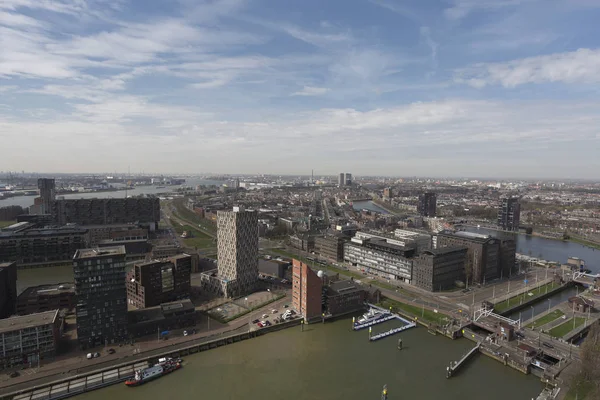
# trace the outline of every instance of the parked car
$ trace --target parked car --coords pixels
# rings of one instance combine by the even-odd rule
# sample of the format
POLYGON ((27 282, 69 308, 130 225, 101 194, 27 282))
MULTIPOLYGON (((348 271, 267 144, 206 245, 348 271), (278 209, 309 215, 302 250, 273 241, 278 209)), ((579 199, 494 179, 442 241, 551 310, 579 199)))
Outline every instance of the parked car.
POLYGON ((260 322, 259 319, 256 319, 251 322, 254 324, 256 324, 260 322))
POLYGON ((283 308, 289 308, 289 305, 287 304, 283 306, 285 307, 283 308))
POLYGON ((275 314, 279 311, 277 309, 273 309, 270 311, 274 314, 275 314))
POLYGON ((546 342, 541 343, 546 347, 553 349, 554 347, 554 346, 546 342))
POLYGON ((108 351, 109 354, 114 354, 116 352, 115 349, 111 348, 109 348, 108 351))
POLYGON ((100 357, 100 353, 97 352, 93 354, 93 357, 96 358, 100 357))
POLYGON ((263 314, 262 317, 264 319, 268 318, 270 316, 267 314, 263 314))
POLYGON ((259 322, 255 324, 257 325, 257 326, 262 328, 264 325, 263 326, 262 322, 259 322))
POLYGON ((188 336, 188 334, 187 330, 184 330, 183 332, 183 336, 188 336))
POLYGON ((13 372, 9 374, 10 379, 11 378, 15 378, 21 375, 20 374, 18 371, 13 371, 13 372))

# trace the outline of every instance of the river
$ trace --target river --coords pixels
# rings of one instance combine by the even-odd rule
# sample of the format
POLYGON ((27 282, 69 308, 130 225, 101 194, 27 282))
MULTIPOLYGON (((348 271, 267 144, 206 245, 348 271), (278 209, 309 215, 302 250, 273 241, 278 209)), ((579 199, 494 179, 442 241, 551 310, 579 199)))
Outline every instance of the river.
POLYGON ((526 255, 551 261, 556 261, 562 263, 566 263, 568 258, 574 256, 585 260, 587 268, 596 273, 600 272, 600 251, 577 243, 543 238, 530 235, 505 232, 481 228, 468 227, 464 227, 467 231, 485 234, 489 234, 498 237, 502 235, 509 235, 516 239, 516 244, 517 252, 526 255))
POLYGON ((353 202, 353 209, 359 211, 364 209, 384 214, 389 214, 389 212, 377 205, 372 201, 368 200, 370 201, 363 201, 353 202))
MULTIPOLYGON (((450 400, 481 399, 491 400, 520 399, 526 400, 537 397, 543 386, 537 377, 524 375, 482 355, 477 355, 453 378, 445 379, 445 369, 451 360, 457 360, 474 344, 464 339, 454 341, 440 336, 432 336, 423 328, 414 328, 389 338, 369 343, 367 330, 351 332, 351 319, 337 321, 306 326, 304 333, 297 327, 185 357, 183 369, 137 388, 128 388, 120 384, 78 396, 80 400, 191 399, 282 399, 290 400, 341 399, 355 400, 379 399, 384 384, 388 385, 389 399, 450 400), (396 350, 397 338, 403 338, 404 350, 396 350)), ((373 332, 384 331, 395 325, 391 322, 374 327, 373 332)))
MULTIPOLYGON (((198 185, 204 185, 208 186, 213 185, 221 186, 224 182, 223 181, 203 180, 199 178, 190 178, 181 186, 166 186, 163 188, 157 188, 156 185, 141 186, 137 186, 133 189, 125 191, 125 190, 97 192, 66 194, 59 194, 57 197, 63 196, 68 199, 89 198, 123 198, 126 196, 131 196, 163 193, 173 191, 181 187, 194 187, 198 185)), ((13 205, 17 205, 25 208, 33 205, 35 196, 16 196, 1 200, 0 201, 0 207, 4 207, 13 205)))

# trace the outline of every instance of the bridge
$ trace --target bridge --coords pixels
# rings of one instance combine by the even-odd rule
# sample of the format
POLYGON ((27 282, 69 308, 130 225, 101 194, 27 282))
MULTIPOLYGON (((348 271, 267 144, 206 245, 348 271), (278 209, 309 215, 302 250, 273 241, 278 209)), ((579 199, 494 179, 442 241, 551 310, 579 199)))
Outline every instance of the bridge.
POLYGON ((582 272, 575 272, 574 271, 572 280, 577 283, 586 286, 590 286, 594 285, 595 281, 600 278, 600 274, 590 274, 582 272))
POLYGON ((473 348, 467 353, 457 362, 451 362, 450 366, 448 367, 447 368, 447 372, 446 377, 449 378, 453 376, 457 370, 467 362, 473 355, 479 351, 482 342, 478 342, 476 346, 473 348))
POLYGON ((516 327, 517 329, 521 329, 521 320, 513 320, 493 312, 493 309, 489 309, 484 307, 477 309, 474 313, 474 317, 473 322, 479 322, 483 318, 492 317, 516 327))

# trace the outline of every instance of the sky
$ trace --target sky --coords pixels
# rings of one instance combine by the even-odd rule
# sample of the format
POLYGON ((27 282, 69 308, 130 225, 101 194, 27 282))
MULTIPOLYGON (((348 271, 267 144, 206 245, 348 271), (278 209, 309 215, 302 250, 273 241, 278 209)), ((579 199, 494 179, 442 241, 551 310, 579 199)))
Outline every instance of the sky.
POLYGON ((600 0, 101 0, 0 0, 0 170, 51 172, 130 172, 257 174, 300 174, 331 175, 344 171, 359 175, 415 176, 452 176, 596 179, 600 173, 600 0))

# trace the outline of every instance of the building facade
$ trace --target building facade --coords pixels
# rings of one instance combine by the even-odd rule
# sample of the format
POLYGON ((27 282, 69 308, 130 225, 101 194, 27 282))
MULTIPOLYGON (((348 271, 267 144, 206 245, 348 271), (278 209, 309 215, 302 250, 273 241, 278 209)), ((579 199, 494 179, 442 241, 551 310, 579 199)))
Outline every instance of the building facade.
POLYGON ((366 290, 352 280, 344 280, 330 283, 326 289, 324 295, 324 299, 326 314, 333 317, 357 311, 365 307, 365 301, 367 301, 368 293, 366 290))
POLYGON ((345 239, 340 235, 328 235, 321 237, 315 237, 315 250, 317 250, 322 257, 332 260, 338 261, 342 261, 344 257, 344 247, 345 239))
POLYGON ((55 200, 55 179, 41 178, 37 181, 40 197, 40 203, 39 214, 48 214, 51 212, 52 204, 55 200))
POLYGON ((436 194, 432 192, 427 192, 419 195, 418 200, 417 210, 420 215, 426 217, 436 217, 437 199, 436 194))
POLYGON ((43 285, 27 288, 17 297, 16 311, 18 315, 25 315, 45 312, 53 310, 72 310, 75 306, 75 285, 72 283, 61 283, 59 284, 43 285))
POLYGON ((99 249, 82 249, 77 251, 73 259, 76 294, 76 312, 78 343, 82 349, 124 341, 128 337, 127 328, 127 298, 125 266, 125 249, 122 245, 99 249))
POLYGON ((33 366, 37 366, 38 360, 55 355, 58 341, 62 332, 62 320, 57 309, 52 311, 24 316, 17 316, 0 320, 0 369, 5 368, 10 368, 18 365, 27 364, 33 366))
POLYGON ((454 288, 457 281, 464 282, 465 268, 465 264, 467 252, 467 248, 463 247, 446 247, 438 249, 429 249, 422 252, 415 258, 413 270, 413 285, 429 291, 440 291, 454 288))
POLYGON ((5 263, 0 263, 0 319, 8 317, 16 313, 17 289, 16 283, 17 281, 17 266, 15 262, 9 262, 5 263))
POLYGON ((307 322, 321 317, 323 311, 322 306, 322 298, 323 280, 308 265, 294 259, 293 261, 292 286, 292 302, 293 308, 299 312, 307 322))
POLYGON ((344 261, 363 270, 368 273, 377 275, 392 280, 401 280, 408 283, 412 282, 413 266, 413 262, 412 258, 415 253, 415 248, 404 247, 389 243, 384 240, 377 238, 368 238, 362 239, 355 237, 349 242, 345 244, 344 257, 344 261))
POLYGON ((500 259, 500 241, 492 236, 460 231, 456 232, 448 231, 443 231, 437 234, 437 249, 448 247, 466 247, 468 250, 465 265, 465 276, 469 284, 476 283, 482 283, 500 277, 501 264, 500 259))
POLYGON ((158 306, 143 309, 128 311, 128 322, 130 336, 137 337, 153 334, 155 335, 159 332, 170 331, 176 329, 180 329, 194 326, 196 322, 196 314, 194 304, 188 299, 180 301, 165 303, 158 306))
POLYGON ((128 304, 132 305, 137 308, 153 307, 165 303, 189 298, 191 285, 190 282, 190 277, 192 265, 192 256, 183 254, 168 259, 156 260, 135 265, 133 269, 127 275, 127 296, 128 304))
POLYGON ((500 200, 498 208, 498 216, 497 223, 498 227, 504 230, 513 231, 518 231, 520 222, 520 204, 518 198, 504 198, 500 200))
POLYGON ((134 198, 114 198, 92 199, 63 199, 53 201, 51 213, 55 223, 62 225, 73 223, 80 225, 101 225, 135 223, 146 226, 152 231, 157 227, 160 219, 160 201, 158 197, 138 197, 134 198))
POLYGON ((219 211, 217 221, 218 275, 229 282, 226 296, 230 297, 249 293, 255 290, 258 279, 258 238, 258 215, 256 211, 246 211, 241 207, 234 207, 233 211, 219 211))
POLYGON ((69 263, 77 250, 86 247, 86 236, 87 230, 79 228, 65 227, 56 228, 28 229, 16 232, 4 231, 0 232, 0 260, 15 261, 21 266, 36 264, 50 264, 69 263))

